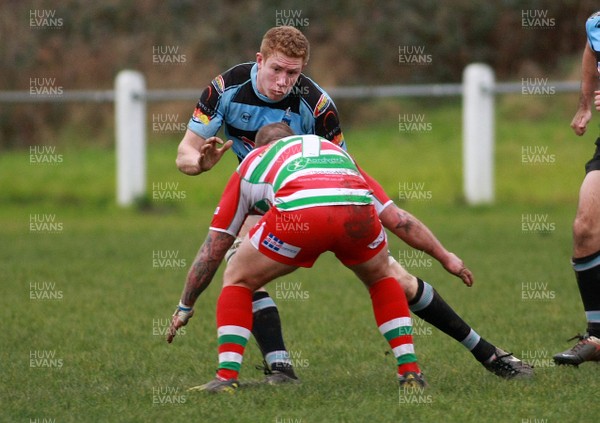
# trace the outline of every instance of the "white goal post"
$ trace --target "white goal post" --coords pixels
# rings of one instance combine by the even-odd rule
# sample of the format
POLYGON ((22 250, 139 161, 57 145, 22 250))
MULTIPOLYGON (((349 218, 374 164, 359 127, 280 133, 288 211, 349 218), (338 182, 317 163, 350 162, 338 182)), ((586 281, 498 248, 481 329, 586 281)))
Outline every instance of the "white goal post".
POLYGON ((115 116, 117 177, 117 203, 122 206, 127 206, 131 204, 138 198, 144 196, 146 189, 146 103, 145 96, 146 86, 144 76, 140 72, 125 70, 117 75, 115 83, 115 116))
POLYGON ((494 73, 489 65, 475 63, 466 67, 463 74, 463 189, 466 201, 469 205, 492 203, 494 199, 494 105, 494 73))

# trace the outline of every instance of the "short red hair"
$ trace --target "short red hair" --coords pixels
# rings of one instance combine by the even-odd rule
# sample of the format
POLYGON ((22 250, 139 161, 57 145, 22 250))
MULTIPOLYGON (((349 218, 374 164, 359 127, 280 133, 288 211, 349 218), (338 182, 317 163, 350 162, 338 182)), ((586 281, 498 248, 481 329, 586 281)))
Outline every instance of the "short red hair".
POLYGON ((308 41, 304 34, 296 28, 291 26, 278 26, 268 30, 263 37, 260 48, 261 55, 266 59, 274 53, 279 52, 287 56, 297 58, 302 58, 304 66, 308 63, 310 46, 308 41))

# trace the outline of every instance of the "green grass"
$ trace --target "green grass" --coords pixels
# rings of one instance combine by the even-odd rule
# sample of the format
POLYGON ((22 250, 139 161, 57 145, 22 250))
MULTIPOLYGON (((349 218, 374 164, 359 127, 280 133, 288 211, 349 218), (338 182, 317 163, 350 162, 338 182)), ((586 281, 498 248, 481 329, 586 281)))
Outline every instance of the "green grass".
MULTIPOLYGON (((464 204, 461 185, 460 109, 454 105, 434 107, 412 104, 413 113, 423 113, 433 129, 416 133, 400 133, 394 116, 372 128, 349 128, 345 133, 351 151, 364 168, 377 177, 395 199, 401 182, 421 183, 431 199, 399 203, 427 223, 449 249, 460 255, 476 274, 476 284, 470 290, 432 261, 408 269, 431 283, 482 336, 520 356, 528 355, 539 360, 533 381, 508 382, 487 373, 461 345, 421 321, 415 347, 430 385, 421 396, 401 397, 394 379, 394 362, 376 329, 367 292, 351 274, 326 253, 311 270, 301 270, 281 280, 303 292, 303 300, 281 300, 285 288, 274 282, 269 289, 280 307, 287 344, 295 359, 302 385, 277 388, 262 385, 233 395, 212 396, 188 393, 185 388, 210 380, 216 367, 215 306, 221 275, 199 300, 195 317, 171 346, 165 343, 161 333, 178 300, 187 268, 201 243, 221 191, 234 164, 233 157, 210 173, 194 179, 177 173, 173 161, 178 138, 153 135, 148 152, 148 182, 175 183, 185 199, 160 202, 149 197, 141 208, 120 209, 114 205, 114 159, 112 150, 99 147, 56 147, 64 161, 55 165, 30 164, 28 151, 3 152, 0 156, 0 275, 0 318, 4 324, 0 348, 2 421, 178 421, 318 422, 329 421, 450 421, 454 422, 591 421, 588 405, 596 402, 597 365, 587 363, 579 369, 552 367, 549 357, 569 345, 564 340, 585 327, 583 311, 570 265, 571 225, 584 163, 592 153, 593 134, 577 140, 568 129, 570 115, 556 107, 541 118, 513 111, 510 97, 498 107, 496 202, 489 206, 469 207, 464 204), (528 165, 520 160, 522 146, 544 145, 556 159, 553 165, 528 165), (522 230, 523 215, 542 217, 553 226, 547 233, 522 230), (523 300, 529 283, 542 283, 553 297, 542 301, 523 300), (59 225, 55 233, 31 230, 30 221, 36 215, 54 219, 59 225), (157 252, 178 255, 172 267, 153 267, 153 257, 157 252), (31 354, 52 355, 46 366, 31 365, 31 354), (61 298, 31 299, 37 293, 61 298)), ((243 362, 242 380, 262 377, 254 367, 262 359, 252 343, 243 362)), ((399 240, 390 239, 390 251, 398 258, 408 249, 399 240)))

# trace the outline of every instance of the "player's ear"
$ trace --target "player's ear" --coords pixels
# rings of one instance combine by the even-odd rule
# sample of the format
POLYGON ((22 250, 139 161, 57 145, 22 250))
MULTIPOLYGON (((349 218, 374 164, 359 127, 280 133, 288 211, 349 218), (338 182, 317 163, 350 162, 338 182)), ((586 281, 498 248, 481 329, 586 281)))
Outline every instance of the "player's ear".
POLYGON ((264 59, 261 53, 259 52, 257 52, 256 55, 256 61, 258 65, 259 68, 261 68, 263 63, 263 59, 264 59))

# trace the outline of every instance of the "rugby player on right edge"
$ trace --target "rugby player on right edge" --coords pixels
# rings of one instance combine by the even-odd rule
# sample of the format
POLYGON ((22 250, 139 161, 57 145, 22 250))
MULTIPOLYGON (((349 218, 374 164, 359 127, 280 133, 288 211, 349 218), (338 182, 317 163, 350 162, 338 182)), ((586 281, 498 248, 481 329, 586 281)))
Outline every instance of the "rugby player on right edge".
MULTIPOLYGON (((578 339, 577 343, 571 348, 553 356, 555 363, 577 366, 586 361, 600 361, 600 198, 600 136, 595 143, 597 147, 594 156, 585 166, 586 174, 580 189, 578 207, 573 226, 573 255, 572 262, 585 312, 587 323, 587 333, 573 337, 569 341, 578 339)), ((598 91, 598 80, 600 69, 600 12, 595 12, 586 22, 587 41, 583 54, 581 76, 581 89, 578 109, 571 123, 571 127, 578 136, 583 135, 592 116, 591 105, 593 99, 596 110, 600 111, 600 91, 598 91)))

